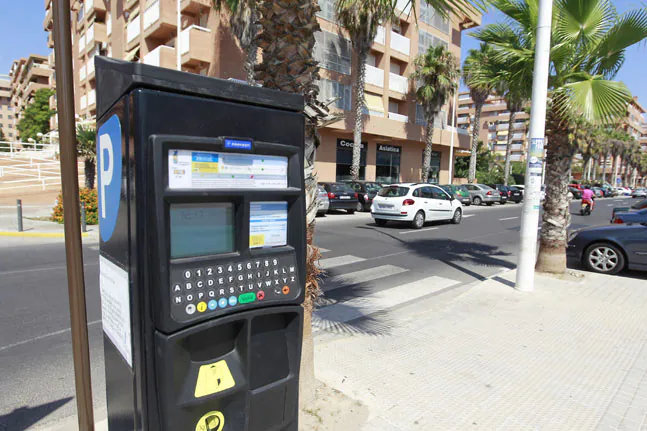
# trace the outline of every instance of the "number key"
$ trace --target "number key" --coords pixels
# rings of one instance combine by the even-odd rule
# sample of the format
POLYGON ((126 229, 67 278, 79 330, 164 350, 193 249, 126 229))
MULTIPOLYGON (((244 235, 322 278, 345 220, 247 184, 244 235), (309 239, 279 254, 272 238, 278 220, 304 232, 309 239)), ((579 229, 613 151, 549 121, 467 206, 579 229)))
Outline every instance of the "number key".
POLYGON ((202 269, 199 269, 195 270, 195 275, 197 278, 201 278, 203 276, 203 272, 202 269))
POLYGON ((184 278, 186 279, 190 279, 192 274, 190 270, 186 270, 185 272, 184 270, 184 278))
POLYGON ((206 275, 208 276, 212 276, 214 272, 214 271, 212 267, 207 267, 206 270, 206 275))
POLYGON ((246 262, 245 266, 247 270, 251 270, 253 267, 253 265, 251 261, 247 261, 249 262, 246 262))
POLYGON ((273 258, 272 260, 272 264, 273 266, 277 266, 278 264, 278 260, 277 258, 273 258))
POLYGON ((237 271, 242 271, 244 268, 243 263, 238 263, 236 267, 237 269, 237 271))

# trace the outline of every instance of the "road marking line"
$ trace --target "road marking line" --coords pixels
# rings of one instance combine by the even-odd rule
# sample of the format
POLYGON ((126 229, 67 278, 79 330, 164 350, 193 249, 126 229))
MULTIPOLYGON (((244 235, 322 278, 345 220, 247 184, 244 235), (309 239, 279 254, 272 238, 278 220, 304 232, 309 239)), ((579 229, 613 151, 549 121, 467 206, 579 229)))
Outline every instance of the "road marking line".
POLYGON ((436 227, 430 227, 432 228, 427 228, 400 232, 398 233, 402 234, 406 234, 419 232, 435 230, 439 229, 436 227))
POLYGON ((499 221, 503 221, 517 219, 520 217, 516 216, 514 217, 500 218, 499 221))
MULTIPOLYGON (((0 346, 0 351, 2 351, 15 347, 37 341, 54 336, 66 333, 71 331, 71 328, 67 328, 62 330, 61 330, 39 336, 30 339, 15 343, 3 346, 0 346)), ((95 325, 93 324, 101 323, 101 320, 97 320, 88 323, 88 326, 95 325)))
MULTIPOLYGON (((381 266, 362 270, 334 276, 324 280, 325 284, 333 284, 350 285, 362 283, 397 274, 408 271, 408 269, 403 268, 391 265, 383 265, 381 266)), ((324 284, 324 290, 326 290, 324 284)))
MULTIPOLYGON (((66 269, 66 266, 51 266, 53 267, 30 268, 26 268, 18 270, 4 271, 0 272, 0 275, 9 275, 27 272, 44 271, 66 269)), ((98 263, 85 263, 84 267, 94 266, 98 266, 98 263)))
POLYGON ((476 215, 474 214, 469 214, 467 215, 463 215, 462 218, 468 218, 473 217, 476 215))
POLYGON ((614 205, 613 204, 609 204, 606 206, 610 207, 614 205))
POLYGON ((461 283, 459 281, 437 276, 432 276, 427 278, 377 292, 373 294, 326 306, 316 311, 312 323, 314 328, 321 330, 333 327, 337 324, 346 322, 370 315, 376 312, 391 308, 402 304, 442 290, 461 283))
POLYGON ((321 253, 331 252, 330 251, 330 250, 325 248, 319 247, 320 254, 321 253))
POLYGON ((363 258, 350 255, 340 256, 336 257, 323 259, 319 260, 319 264, 320 268, 325 270, 340 266, 353 264, 354 263, 365 261, 365 259, 363 258))

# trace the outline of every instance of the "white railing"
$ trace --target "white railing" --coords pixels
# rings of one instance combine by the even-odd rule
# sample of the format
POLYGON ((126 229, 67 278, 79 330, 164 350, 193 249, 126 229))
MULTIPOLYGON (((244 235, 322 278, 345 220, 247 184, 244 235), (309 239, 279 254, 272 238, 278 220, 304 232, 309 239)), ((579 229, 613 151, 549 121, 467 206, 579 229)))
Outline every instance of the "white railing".
POLYGON ((156 48, 152 51, 145 55, 143 59, 144 64, 156 66, 160 67, 161 50, 163 46, 163 45, 156 48))
POLYGON ((391 37, 390 46, 391 48, 408 56, 410 53, 410 47, 411 43, 410 39, 395 32, 391 31, 391 37))
POLYGON ((88 61, 86 68, 87 70, 87 76, 89 76, 94 73, 95 69, 94 62, 94 56, 92 56, 88 61))
POLYGON ((83 53, 85 48, 86 44, 85 34, 84 34, 80 36, 79 39, 78 45, 79 55, 83 53))
POLYGON ((514 144, 512 145, 511 146, 511 150, 516 151, 520 151, 524 149, 522 144, 514 144))
POLYGON ((377 43, 384 45, 385 45, 385 28, 382 26, 378 26, 376 37, 375 36, 374 42, 377 43))
POLYGON ((94 23, 92 23, 88 28, 85 35, 86 39, 86 45, 88 45, 94 41, 94 37, 95 30, 94 23))
POLYGON ((141 16, 139 15, 136 17, 128 24, 127 29, 127 41, 130 42, 136 38, 137 37, 138 37, 141 31, 141 16))
POLYGON ((509 130, 509 125, 507 124, 501 124, 497 125, 497 130, 501 131, 505 130, 509 130))
POLYGON ((92 106, 96 104, 96 90, 92 89, 88 94, 88 107, 92 106))
POLYGON ((378 87, 384 87, 384 70, 370 65, 366 65, 365 78, 365 82, 369 84, 374 85, 378 87))
POLYGON ((0 158, 13 157, 35 157, 44 158, 53 157, 57 151, 58 147, 52 144, 38 143, 11 142, 7 141, 0 141, 0 158))
POLYGON ((401 122, 408 123, 408 116, 390 112, 388 114, 388 118, 394 120, 401 122))
POLYGON ((107 12, 106 23, 106 32, 108 36, 110 36, 112 31, 112 26, 111 15, 110 11, 107 12))
POLYGON ((513 125, 513 129, 518 129, 523 128, 525 127, 525 123, 514 123, 513 125))
POLYGON ((451 126, 448 125, 444 127, 444 128, 451 132, 454 131, 458 134, 463 135, 469 136, 470 134, 469 130, 467 129, 462 128, 458 127, 458 128, 451 126))
POLYGON ((462 124, 469 123, 469 117, 458 117, 457 122, 458 124, 462 124))
MULTIPOLYGON (((14 163, 12 165, 0 166, 0 178, 4 178, 0 182, 0 191, 30 188, 39 188, 44 190, 48 187, 57 186, 61 186, 60 163, 58 160, 51 160, 36 158, 24 158, 23 161, 14 163), (17 179, 12 179, 6 180, 7 177, 17 179)), ((77 167, 80 174, 79 179, 80 182, 84 182, 83 163, 77 161, 77 167)))
POLYGON ((400 75, 390 72, 389 75, 389 89, 401 93, 406 94, 408 90, 408 79, 400 75))
POLYGON ((514 133, 512 137, 512 139, 522 139, 524 138, 524 134, 522 133, 514 133))
POLYGON ((86 95, 82 95, 80 99, 80 107, 81 109, 85 109, 87 106, 87 97, 86 95))
POLYGON ((151 6, 147 8, 144 14, 144 30, 146 30, 156 22, 160 19, 160 0, 156 0, 151 6))
POLYGON ((79 75, 80 81, 83 81, 86 77, 86 72, 87 74, 86 68, 86 64, 82 65, 79 71, 79 75))

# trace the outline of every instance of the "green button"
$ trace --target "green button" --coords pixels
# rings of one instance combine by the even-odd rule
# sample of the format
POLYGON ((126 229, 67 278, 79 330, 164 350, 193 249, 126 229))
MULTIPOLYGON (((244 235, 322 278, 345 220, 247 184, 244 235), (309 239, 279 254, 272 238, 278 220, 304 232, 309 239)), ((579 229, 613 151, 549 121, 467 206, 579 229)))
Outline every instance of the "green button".
POLYGON ((244 293, 246 294, 241 294, 238 299, 240 304, 244 304, 253 302, 254 300, 255 302, 256 297, 255 293, 244 293))

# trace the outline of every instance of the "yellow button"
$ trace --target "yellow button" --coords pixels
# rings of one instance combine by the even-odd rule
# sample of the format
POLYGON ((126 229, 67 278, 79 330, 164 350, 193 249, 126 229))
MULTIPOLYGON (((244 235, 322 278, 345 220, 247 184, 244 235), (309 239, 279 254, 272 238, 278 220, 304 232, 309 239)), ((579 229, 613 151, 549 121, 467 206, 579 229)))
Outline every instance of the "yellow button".
POLYGON ((207 304, 205 302, 201 302, 197 304, 197 309, 199 313, 205 312, 207 308, 207 304))

